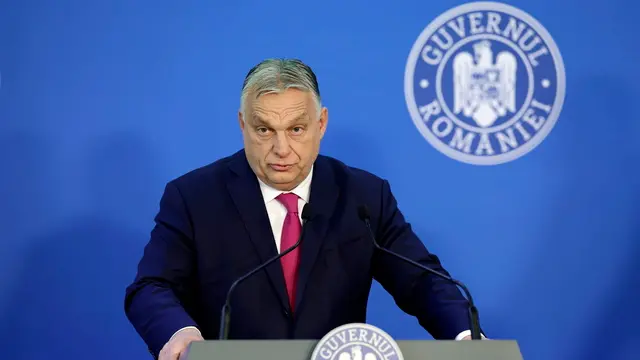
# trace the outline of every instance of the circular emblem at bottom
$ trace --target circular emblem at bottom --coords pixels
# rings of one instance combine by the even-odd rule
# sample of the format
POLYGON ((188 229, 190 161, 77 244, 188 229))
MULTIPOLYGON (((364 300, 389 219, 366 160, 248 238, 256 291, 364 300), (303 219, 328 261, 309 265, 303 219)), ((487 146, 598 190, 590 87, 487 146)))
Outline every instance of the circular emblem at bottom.
POLYGON ((333 330, 324 336, 317 344, 311 356, 311 360, 403 360, 402 354, 396 342, 387 333, 376 327, 368 324, 360 323, 352 323, 343 325, 333 330))

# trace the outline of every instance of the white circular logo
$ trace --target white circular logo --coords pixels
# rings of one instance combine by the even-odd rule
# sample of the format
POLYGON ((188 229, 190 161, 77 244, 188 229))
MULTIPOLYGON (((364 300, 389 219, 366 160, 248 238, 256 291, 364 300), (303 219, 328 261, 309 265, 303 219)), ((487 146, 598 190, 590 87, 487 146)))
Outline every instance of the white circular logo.
POLYGON ((538 21, 523 11, 505 4, 493 2, 474 2, 455 7, 442 14, 426 27, 413 45, 405 69, 405 96, 409 112, 416 127, 431 145, 449 157, 462 162, 477 165, 496 165, 514 160, 526 154, 540 144, 553 128, 561 111, 565 94, 565 72, 562 57, 553 39, 538 21))
POLYGON ((327 334, 316 344, 310 360, 403 360, 403 356, 396 342, 387 333, 376 327, 368 324, 360 323, 351 323, 336 328, 327 334))

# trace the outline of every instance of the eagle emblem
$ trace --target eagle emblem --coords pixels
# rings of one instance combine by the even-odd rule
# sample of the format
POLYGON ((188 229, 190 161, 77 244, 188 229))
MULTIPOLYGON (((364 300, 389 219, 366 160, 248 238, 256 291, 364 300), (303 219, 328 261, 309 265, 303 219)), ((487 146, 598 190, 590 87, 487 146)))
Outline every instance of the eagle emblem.
POLYGON ((514 55, 507 51, 500 52, 496 57, 495 65, 493 61, 493 52, 491 48, 491 42, 487 40, 477 42, 473 46, 475 58, 468 51, 457 54, 453 60, 454 114, 462 114, 473 119, 477 125, 483 128, 489 127, 500 117, 505 116, 507 112, 516 113, 515 94, 517 61, 514 55))
POLYGON ((363 356, 362 346, 352 346, 349 352, 345 351, 339 354, 338 360, 378 360, 377 356, 371 352, 363 356))
POLYGON ((317 343, 310 360, 404 360, 402 353, 396 342, 386 333, 375 326, 364 323, 349 323, 338 327, 334 329, 327 334, 317 343))

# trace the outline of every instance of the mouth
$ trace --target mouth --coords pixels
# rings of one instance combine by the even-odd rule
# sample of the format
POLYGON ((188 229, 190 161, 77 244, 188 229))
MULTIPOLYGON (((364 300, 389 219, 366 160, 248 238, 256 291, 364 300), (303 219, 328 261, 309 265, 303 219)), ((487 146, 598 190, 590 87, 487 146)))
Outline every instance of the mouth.
POLYGON ((269 164, 269 167, 275 171, 281 172, 285 172, 291 169, 295 165, 289 165, 273 164, 269 164))

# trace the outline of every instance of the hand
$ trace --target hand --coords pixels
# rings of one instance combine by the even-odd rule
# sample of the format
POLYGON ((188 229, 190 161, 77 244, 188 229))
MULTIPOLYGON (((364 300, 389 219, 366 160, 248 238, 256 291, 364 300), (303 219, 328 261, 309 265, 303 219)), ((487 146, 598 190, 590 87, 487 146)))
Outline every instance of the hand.
POLYGON ((160 352, 158 360, 179 360, 186 350, 189 344, 194 341, 204 341, 200 333, 197 329, 192 328, 188 328, 179 331, 166 343, 160 352))
MULTIPOLYGON (((472 339, 471 335, 468 335, 466 336, 459 340, 472 340, 472 339)), ((482 333, 481 336, 481 340, 487 340, 487 339, 482 333)))

